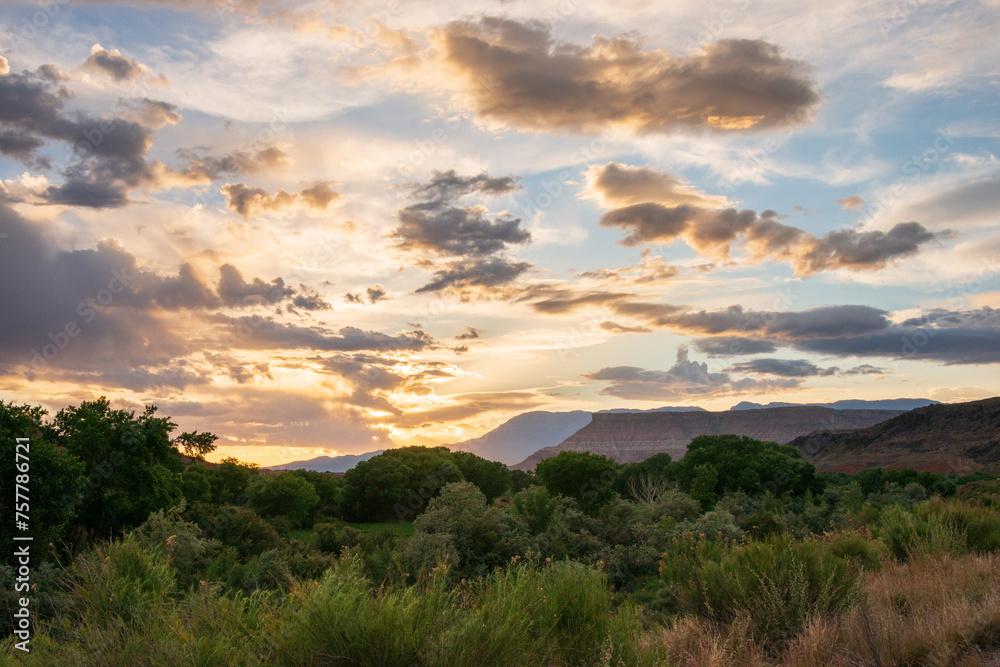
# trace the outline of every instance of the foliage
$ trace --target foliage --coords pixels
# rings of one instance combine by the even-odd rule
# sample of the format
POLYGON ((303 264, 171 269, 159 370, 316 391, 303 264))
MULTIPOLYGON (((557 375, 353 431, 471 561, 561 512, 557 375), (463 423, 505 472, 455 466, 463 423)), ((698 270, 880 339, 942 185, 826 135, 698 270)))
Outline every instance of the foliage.
POLYGON ((710 504, 709 496, 718 497, 728 492, 739 491, 752 495, 767 493, 777 496, 785 494, 802 495, 808 490, 817 493, 822 492, 822 480, 816 477, 814 466, 802 460, 800 452, 793 446, 761 441, 745 436, 727 435, 697 436, 691 441, 683 458, 674 464, 671 469, 682 490, 692 493, 706 507, 710 504), (715 484, 711 485, 713 468, 716 474, 715 484))
POLYGON ((218 439, 218 436, 208 432, 199 433, 196 431, 191 432, 185 432, 178 436, 174 441, 174 446, 178 448, 187 456, 198 459, 202 459, 216 449, 215 443, 218 439))
POLYGON ((451 454, 451 458, 461 473, 464 480, 476 485, 490 503, 507 491, 511 485, 511 474, 507 466, 502 463, 485 459, 469 452, 456 451, 451 454))
MULTIPOLYGON (((15 530, 15 504, 28 502, 31 532, 38 551, 51 542, 59 544, 76 516, 76 508, 83 497, 85 480, 83 463, 71 453, 57 448, 54 443, 55 433, 41 421, 46 413, 43 408, 0 402, 0 514, 5 518, 0 524, 0 542, 10 546, 15 530), (25 499, 16 500, 15 485, 26 480, 22 486, 30 491, 25 499), (27 447, 18 449, 16 438, 28 438, 27 447)), ((10 549, 2 561, 10 558, 10 549)))
POLYGON ((557 455, 543 460, 536 465, 535 475, 551 493, 575 499, 585 511, 594 512, 602 505, 610 500, 615 494, 616 474, 619 466, 615 461, 604 456, 586 452, 564 451, 557 455))
POLYGON ((294 527, 301 525, 305 520, 320 503, 320 497, 311 483, 301 477, 286 472, 260 477, 249 490, 249 504, 261 517, 286 517, 294 527))
POLYGON ((61 410, 54 418, 57 443, 79 459, 85 466, 86 482, 82 482, 83 497, 77 511, 80 522, 99 536, 105 536, 136 527, 144 521, 151 512, 174 505, 182 497, 177 474, 183 469, 178 452, 172 447, 169 435, 176 426, 166 418, 155 417, 156 406, 147 406, 142 414, 112 409, 109 401, 104 397, 61 410))

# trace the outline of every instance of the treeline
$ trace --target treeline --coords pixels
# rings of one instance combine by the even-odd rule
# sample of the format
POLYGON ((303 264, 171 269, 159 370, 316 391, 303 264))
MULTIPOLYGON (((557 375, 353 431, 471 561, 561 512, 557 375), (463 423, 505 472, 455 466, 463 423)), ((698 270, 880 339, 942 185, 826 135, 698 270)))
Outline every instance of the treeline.
MULTIPOLYGON (((965 476, 872 469, 853 475, 818 473, 794 448, 738 436, 698 436, 678 462, 663 454, 629 465, 583 452, 565 452, 539 463, 533 475, 447 448, 410 447, 390 450, 338 476, 306 471, 267 473, 235 460, 209 465, 198 459, 213 449, 213 434, 171 435, 176 427, 149 407, 141 415, 112 409, 104 399, 61 411, 49 422, 40 408, 0 404, 2 447, 30 432, 34 526, 54 545, 33 571, 39 664, 384 664, 661 664, 702 660, 718 664, 821 664, 860 635, 853 626, 874 614, 883 620, 853 652, 876 664, 918 664, 934 649, 952 658, 1000 640, 1000 597, 988 592, 995 578, 968 573, 989 571, 1000 545, 1000 479, 981 473, 965 476), (908 579, 928 559, 962 559, 961 571, 908 579), (913 609, 927 607, 925 620, 893 603, 934 583, 941 604, 935 608, 928 593, 914 593, 913 609), (898 643, 905 624, 927 624, 925 635, 905 634, 912 647, 898 643)), ((12 610, 12 568, 0 565, 0 610, 12 610)), ((2 634, 10 633, 9 614, 0 617, 2 634)), ((2 487, 5 516, 10 492, 2 487)), ((3 467, 14 457, 4 450, 3 467)))

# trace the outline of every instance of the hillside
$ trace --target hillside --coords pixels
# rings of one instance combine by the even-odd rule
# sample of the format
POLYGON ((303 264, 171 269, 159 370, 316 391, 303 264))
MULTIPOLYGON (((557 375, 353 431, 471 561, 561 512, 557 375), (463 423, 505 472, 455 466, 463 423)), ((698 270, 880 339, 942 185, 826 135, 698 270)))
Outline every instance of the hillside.
POLYGON ((934 405, 913 410, 879 424, 853 431, 821 431, 797 438, 791 442, 802 451, 804 456, 822 470, 853 472, 868 467, 910 468, 915 470, 964 474, 978 470, 1000 471, 1000 397, 967 403, 934 405))
POLYGON ((633 413, 629 414, 595 413, 590 423, 558 445, 537 451, 512 468, 527 470, 533 469, 538 462, 562 451, 586 451, 607 456, 621 462, 639 461, 661 452, 669 453, 676 461, 683 455, 689 442, 696 436, 733 433, 763 440, 784 443, 819 429, 835 430, 867 427, 899 415, 900 410, 843 410, 812 406, 787 407, 718 412, 633 413))

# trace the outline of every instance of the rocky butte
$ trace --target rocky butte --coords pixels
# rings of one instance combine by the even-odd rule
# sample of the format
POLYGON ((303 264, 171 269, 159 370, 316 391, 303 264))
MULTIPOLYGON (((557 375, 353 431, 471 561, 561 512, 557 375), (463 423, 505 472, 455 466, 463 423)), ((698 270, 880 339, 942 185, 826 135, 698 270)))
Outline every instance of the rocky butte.
POLYGON ((866 428, 902 414, 903 410, 841 410, 812 406, 796 406, 735 411, 610 413, 594 413, 591 422, 555 447, 545 447, 511 468, 531 471, 542 460, 565 451, 587 451, 612 458, 621 463, 641 461, 655 454, 667 452, 675 461, 683 456, 690 441, 698 435, 732 434, 749 436, 761 440, 785 443, 818 430, 838 430, 866 428))

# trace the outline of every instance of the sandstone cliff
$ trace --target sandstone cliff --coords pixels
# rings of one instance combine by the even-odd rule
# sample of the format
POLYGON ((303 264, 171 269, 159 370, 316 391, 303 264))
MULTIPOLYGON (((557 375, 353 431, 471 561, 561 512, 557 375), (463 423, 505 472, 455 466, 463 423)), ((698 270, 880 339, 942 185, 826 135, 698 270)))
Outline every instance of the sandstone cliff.
POLYGON ((689 442, 698 435, 736 434, 749 436, 761 440, 785 443, 819 429, 856 429, 870 426, 902 414, 900 410, 837 410, 821 407, 801 406, 737 411, 713 412, 638 413, 624 414, 595 413, 590 423, 555 447, 543 448, 512 468, 531 471, 539 461, 564 451, 585 451, 610 457, 622 463, 639 461, 661 452, 669 453, 675 461, 683 455, 689 442))

